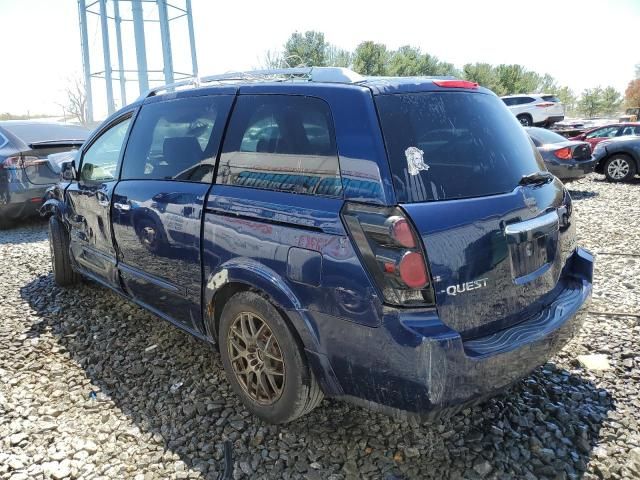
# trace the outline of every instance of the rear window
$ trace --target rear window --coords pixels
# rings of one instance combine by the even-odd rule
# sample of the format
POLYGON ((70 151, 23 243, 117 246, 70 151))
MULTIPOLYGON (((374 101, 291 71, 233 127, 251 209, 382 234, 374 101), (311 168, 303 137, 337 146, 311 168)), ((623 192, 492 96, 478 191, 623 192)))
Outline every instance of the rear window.
POLYGON ((542 96, 542 99, 548 102, 560 103, 560 101, 556 96, 552 95, 546 95, 542 96))
POLYGON ((568 141, 566 140, 568 139, 559 134, 542 128, 526 128, 527 132, 533 139, 538 141, 542 145, 559 143, 568 141))
POLYGON ((26 144, 54 141, 85 140, 90 132, 89 130, 78 126, 57 124, 19 123, 3 123, 2 127, 21 140, 26 144))
POLYGON ((430 93, 423 93, 377 96, 376 100, 390 163, 396 195, 400 202, 423 202, 483 196, 510 192, 517 186, 522 176, 544 169, 542 161, 527 135, 516 119, 498 98, 488 94, 452 92, 430 93))

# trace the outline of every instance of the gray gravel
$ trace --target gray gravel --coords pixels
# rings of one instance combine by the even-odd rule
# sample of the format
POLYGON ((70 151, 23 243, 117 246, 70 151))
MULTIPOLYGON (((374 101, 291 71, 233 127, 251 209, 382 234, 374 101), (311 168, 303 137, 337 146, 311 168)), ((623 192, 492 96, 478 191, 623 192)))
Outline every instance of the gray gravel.
POLYGON ((288 426, 269 426, 248 414, 227 386, 219 357, 206 346, 93 283, 64 291, 53 286, 45 225, 35 221, 0 234, 0 380, 0 479, 83 478, 216 478, 223 465, 223 444, 228 440, 233 446, 233 478, 384 479, 442 478, 603 479, 640 478, 640 400, 637 389, 640 378, 640 290, 640 183, 610 186, 595 175, 569 186, 578 212, 580 242, 598 254, 594 297, 584 329, 559 355, 504 394, 446 420, 418 426, 403 423, 336 401, 326 400, 313 413, 288 426), (606 354, 611 368, 592 372, 579 366, 577 355, 606 354))

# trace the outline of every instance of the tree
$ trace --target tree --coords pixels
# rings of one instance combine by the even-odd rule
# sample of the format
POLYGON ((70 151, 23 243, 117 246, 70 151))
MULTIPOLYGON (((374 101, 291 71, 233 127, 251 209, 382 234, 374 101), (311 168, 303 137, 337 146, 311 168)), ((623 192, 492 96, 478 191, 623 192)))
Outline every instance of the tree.
POLYGON ((407 45, 401 47, 396 51, 391 54, 387 67, 389 75, 396 76, 403 76, 422 75, 424 62, 423 56, 419 48, 415 48, 407 45))
POLYGON ((278 51, 274 50, 267 50, 264 54, 260 62, 260 69, 273 69, 284 68, 288 67, 288 65, 283 57, 282 53, 278 51))
POLYGON ((337 47, 333 45, 328 45, 326 49, 326 65, 330 66, 347 68, 351 67, 353 60, 353 54, 346 50, 337 47))
POLYGON ((625 102, 627 107, 640 107, 640 78, 631 81, 625 91, 625 102))
POLYGON ((602 91, 601 102, 601 107, 599 113, 609 116, 618 112, 622 103, 622 97, 618 91, 612 86, 608 86, 602 91))
POLYGON ((285 44, 284 49, 284 58, 290 66, 326 66, 327 49, 328 45, 322 32, 312 31, 307 31, 303 33, 294 32, 289 38, 285 44))
POLYGON ((61 106, 68 112, 72 118, 76 118, 81 125, 88 125, 87 99, 86 92, 83 83, 80 79, 76 78, 68 81, 68 85, 65 89, 65 93, 67 97, 66 103, 61 106))
POLYGON ((476 63, 474 64, 465 64, 462 71, 462 75, 464 79, 475 82, 482 86, 491 90, 498 95, 505 95, 505 90, 501 83, 496 70, 493 66, 487 63, 476 63))
POLYGON ((565 112, 573 112, 576 107, 576 102, 577 98, 572 90, 565 86, 560 87, 556 86, 555 88, 551 88, 546 92, 556 96, 562 102, 565 107, 565 112))
POLYGON ((423 54, 419 48, 407 45, 401 47, 390 55, 387 70, 389 75, 398 76, 413 76, 417 75, 430 76, 453 75, 458 73, 453 64, 441 61, 436 57, 426 53, 423 54))
POLYGON ((505 64, 501 64, 496 67, 497 74, 500 82, 505 91, 505 94, 532 93, 536 91, 540 82, 540 76, 534 72, 531 72, 525 69, 522 65, 514 64, 509 65, 505 64))
POLYGON ((591 118, 597 115, 601 111, 603 91, 601 87, 596 87, 589 89, 585 89, 582 93, 581 97, 577 105, 578 111, 586 116, 586 117, 591 118))
POLYGON ((353 67, 355 71, 363 75, 387 75, 387 62, 389 57, 389 53, 384 44, 379 44, 372 41, 366 41, 359 44, 354 52, 353 67))

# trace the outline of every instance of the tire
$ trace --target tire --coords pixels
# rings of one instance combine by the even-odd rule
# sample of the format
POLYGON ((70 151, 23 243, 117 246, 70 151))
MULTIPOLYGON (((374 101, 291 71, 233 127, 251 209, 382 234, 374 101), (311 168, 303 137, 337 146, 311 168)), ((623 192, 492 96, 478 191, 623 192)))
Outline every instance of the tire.
POLYGON ((623 182, 631 180, 635 176, 636 170, 636 166, 633 160, 629 156, 622 154, 616 154, 606 160, 603 170, 607 181, 612 182, 623 182))
POLYGON ((55 216, 49 217, 49 239, 52 267, 55 283, 60 286, 70 286, 78 283, 80 278, 79 274, 72 270, 69 253, 69 237, 67 232, 63 225, 55 216))
POLYGON ((304 356, 303 350, 294 337, 285 320, 270 302, 258 294, 251 292, 240 292, 231 297, 226 303, 220 319, 219 336, 222 362, 229 382, 248 410, 258 417, 272 424, 278 424, 290 422, 314 409, 322 400, 324 396, 304 356), (243 343, 243 339, 247 337, 248 341, 243 343), (268 372, 273 372, 269 379, 268 372))
POLYGON ((527 114, 521 114, 516 117, 520 123, 523 127, 529 127, 533 126, 533 121, 531 115, 527 114))

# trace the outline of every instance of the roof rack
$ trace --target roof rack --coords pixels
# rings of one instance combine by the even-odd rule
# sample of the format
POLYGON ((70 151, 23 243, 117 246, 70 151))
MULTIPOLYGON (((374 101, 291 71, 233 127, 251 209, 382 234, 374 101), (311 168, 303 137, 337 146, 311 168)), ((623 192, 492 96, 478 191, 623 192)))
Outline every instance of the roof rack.
POLYGON ((366 78, 347 68, 335 67, 299 67, 297 68, 289 68, 243 71, 191 78, 165 85, 153 88, 141 95, 140 99, 148 98, 164 91, 171 91, 177 88, 192 86, 196 88, 204 84, 218 82, 244 82, 277 81, 290 81, 299 80, 315 82, 336 83, 358 83, 366 78))

